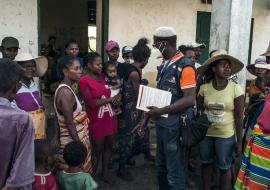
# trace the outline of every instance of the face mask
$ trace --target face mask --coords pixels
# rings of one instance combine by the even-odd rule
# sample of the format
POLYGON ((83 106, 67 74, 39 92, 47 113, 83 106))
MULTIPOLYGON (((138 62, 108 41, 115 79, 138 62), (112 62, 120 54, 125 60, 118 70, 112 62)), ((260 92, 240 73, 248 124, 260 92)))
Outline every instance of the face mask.
POLYGON ((166 43, 168 42, 160 42, 155 48, 159 50, 159 51, 162 55, 164 58, 168 57, 168 53, 166 49, 166 43))

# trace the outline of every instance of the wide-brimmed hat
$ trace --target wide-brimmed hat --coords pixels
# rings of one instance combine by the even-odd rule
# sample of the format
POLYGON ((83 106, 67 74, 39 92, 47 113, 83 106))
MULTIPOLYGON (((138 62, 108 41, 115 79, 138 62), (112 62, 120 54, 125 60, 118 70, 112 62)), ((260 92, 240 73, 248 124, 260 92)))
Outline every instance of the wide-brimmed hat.
POLYGON ((255 75, 255 68, 259 68, 257 66, 260 64, 267 64, 266 59, 264 58, 258 58, 256 59, 254 64, 251 64, 246 67, 249 72, 254 75, 255 75))
POLYGON ((261 56, 270 56, 270 42, 269 45, 265 53, 261 54, 261 56))
POLYGON ((15 57, 15 61, 20 62, 28 61, 30 60, 34 60, 36 64, 36 68, 37 74, 38 77, 42 77, 46 72, 48 68, 48 61, 46 57, 45 56, 33 57, 31 54, 27 53, 20 53, 15 57))
POLYGON ((259 64, 261 65, 256 65, 256 68, 261 68, 265 69, 270 70, 270 64, 259 64))
POLYGON ((227 51, 220 49, 222 50, 218 50, 212 53, 210 58, 204 62, 202 66, 197 69, 199 75, 203 75, 204 73, 209 67, 212 63, 218 60, 228 60, 231 64, 231 75, 233 75, 241 71, 244 66, 244 65, 241 61, 237 59, 232 56, 228 55, 227 51))

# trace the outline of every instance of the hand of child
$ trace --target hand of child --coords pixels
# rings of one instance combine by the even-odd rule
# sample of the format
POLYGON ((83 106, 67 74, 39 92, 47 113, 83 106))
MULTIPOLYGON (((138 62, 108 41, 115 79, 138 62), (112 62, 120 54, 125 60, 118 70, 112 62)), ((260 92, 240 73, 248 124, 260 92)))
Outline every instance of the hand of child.
POLYGON ((122 112, 121 108, 119 107, 118 107, 114 109, 115 115, 120 115, 122 112))
POLYGON ((115 106, 120 106, 121 104, 122 95, 120 94, 117 95, 112 98, 112 104, 115 106))

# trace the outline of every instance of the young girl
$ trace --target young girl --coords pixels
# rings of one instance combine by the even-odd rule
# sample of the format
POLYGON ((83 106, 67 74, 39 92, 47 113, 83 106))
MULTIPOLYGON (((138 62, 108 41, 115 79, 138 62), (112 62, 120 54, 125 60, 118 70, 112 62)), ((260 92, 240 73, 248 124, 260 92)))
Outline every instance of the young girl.
POLYGON ((21 87, 17 93, 15 100, 18 107, 23 110, 29 113, 33 121, 35 132, 35 139, 42 139, 46 138, 45 119, 45 114, 44 107, 42 103, 41 95, 39 90, 32 77, 38 76, 40 77, 44 75, 48 67, 48 60, 44 57, 40 57, 34 58, 31 54, 27 53, 21 53, 16 56, 15 60, 20 64, 23 69, 23 75, 21 81, 21 87))
POLYGON ((40 140, 35 140, 35 180, 33 184, 33 190, 58 190, 58 187, 56 181, 55 176, 51 173, 50 168, 54 161, 47 141, 43 139, 38 139, 40 140))
POLYGON ((211 54, 211 57, 199 68, 198 72, 203 74, 200 76, 205 76, 206 81, 207 82, 200 87, 198 102, 198 106, 203 109, 204 109, 211 124, 207 132, 206 136, 200 144, 200 155, 202 164, 203 190, 210 190, 213 179, 214 159, 216 158, 217 162, 217 166, 220 171, 220 190, 228 190, 232 188, 231 184, 232 178, 230 169, 232 164, 233 152, 235 151, 237 155, 241 155, 242 141, 243 113, 244 111, 244 95, 240 85, 228 80, 230 76, 239 72, 244 66, 239 60, 227 54, 226 50, 217 50, 211 54))
POLYGON ((96 173, 99 161, 102 156, 102 172, 103 180, 107 183, 112 184, 114 183, 109 174, 108 165, 111 158, 112 153, 113 137, 117 130, 117 119, 114 111, 112 108, 112 104, 117 98, 117 96, 111 97, 110 89, 106 86, 105 77, 102 73, 102 61, 100 56, 97 52, 92 52, 86 57, 85 57, 87 65, 87 72, 85 76, 81 77, 78 83, 78 89, 85 103, 88 116, 90 120, 89 126, 89 130, 91 137, 93 141, 93 154, 94 174, 96 173))
POLYGON ((73 141, 66 145, 66 146, 64 150, 64 159, 67 164, 68 164, 68 168, 64 171, 62 171, 58 174, 57 179, 58 184, 60 189, 63 190, 92 190, 97 189, 97 185, 96 183, 89 174, 89 173, 82 172, 82 170, 81 169, 84 163, 87 156, 87 152, 86 148, 82 142, 78 141, 73 141))

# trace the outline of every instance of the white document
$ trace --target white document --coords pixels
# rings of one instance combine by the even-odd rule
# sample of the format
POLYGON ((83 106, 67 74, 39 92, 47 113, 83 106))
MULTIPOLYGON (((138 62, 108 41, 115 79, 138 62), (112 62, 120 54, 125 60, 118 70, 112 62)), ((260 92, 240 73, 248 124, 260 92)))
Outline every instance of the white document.
MULTIPOLYGON (((156 106, 154 107, 161 108, 170 105, 172 96, 171 92, 166 91, 150 87, 142 85, 140 85, 138 99, 136 108, 140 110, 146 111, 146 112, 150 110, 146 108, 150 106, 156 106)), ((168 114, 164 115, 161 116, 163 117, 168 117, 168 114)))

